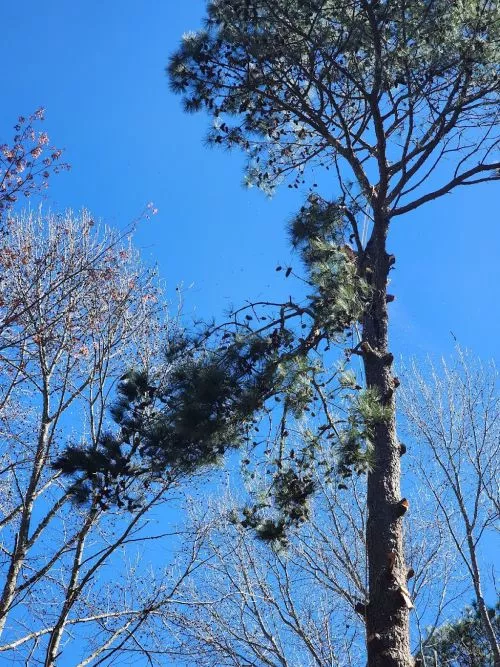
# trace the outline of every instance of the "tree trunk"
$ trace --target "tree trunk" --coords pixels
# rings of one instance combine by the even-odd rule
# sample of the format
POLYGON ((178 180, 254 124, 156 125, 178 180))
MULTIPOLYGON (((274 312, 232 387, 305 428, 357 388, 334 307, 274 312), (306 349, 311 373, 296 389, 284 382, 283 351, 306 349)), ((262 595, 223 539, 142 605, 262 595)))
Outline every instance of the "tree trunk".
POLYGON ((50 634, 45 660, 44 667, 55 667, 63 634, 70 611, 77 600, 80 592, 78 582, 86 539, 97 515, 97 511, 94 507, 89 513, 80 533, 78 537, 70 578, 66 591, 65 600, 58 619, 50 634))
POLYGON ((471 569, 473 577, 473 582, 475 594, 481 621, 489 643, 494 661, 494 667, 500 667, 500 652, 499 647, 484 598, 482 591, 481 576, 476 554, 476 546, 473 539, 472 532, 467 516, 464 513, 467 529, 467 540, 471 561, 471 569))
POLYGON ((406 571, 403 544, 402 516, 407 509, 401 498, 400 483, 400 445, 396 432, 395 405, 394 393, 397 382, 392 373, 393 356, 388 351, 388 320, 386 294, 388 275, 391 263, 386 250, 386 239, 388 228, 388 220, 382 217, 375 219, 372 235, 366 249, 364 265, 373 289, 373 295, 363 321, 363 339, 362 348, 367 387, 377 389, 383 404, 389 408, 390 418, 374 426, 374 465, 368 476, 367 554, 369 577, 369 600, 366 613, 368 667, 409 667, 413 665, 409 640, 409 610, 411 603, 406 587, 406 571))
POLYGON ((37 449, 35 455, 33 469, 25 495, 22 501, 23 505, 18 533, 17 533, 8 571, 0 598, 0 637, 3 633, 8 615, 15 597, 19 575, 24 564, 29 544, 29 535, 33 510, 37 488, 44 465, 47 452, 47 445, 49 425, 49 402, 46 394, 44 398, 44 404, 41 424, 38 439, 37 449))

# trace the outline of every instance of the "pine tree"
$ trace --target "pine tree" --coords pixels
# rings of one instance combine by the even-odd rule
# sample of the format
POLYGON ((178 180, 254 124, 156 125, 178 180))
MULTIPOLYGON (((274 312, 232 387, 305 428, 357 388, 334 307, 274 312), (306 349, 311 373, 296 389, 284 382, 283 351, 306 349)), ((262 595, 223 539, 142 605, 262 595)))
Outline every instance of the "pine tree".
MULTIPOLYGON (((465 609, 461 617, 455 621, 441 626, 424 641, 425 647, 417 656, 415 665, 423 667, 427 665, 434 667, 448 666, 453 667, 493 667, 495 663, 489 639, 486 635, 477 606, 474 605, 465 609)), ((496 607, 487 610, 498 641, 500 640, 500 625, 498 613, 500 609, 500 604, 498 602, 496 607)))
MULTIPOLYGON (((408 506, 400 492, 400 444, 396 436, 394 392, 399 382, 392 372, 393 357, 389 350, 387 283, 394 258, 386 248, 391 221, 461 186, 499 179, 498 132, 500 7, 490 1, 358 0, 217 0, 209 3, 206 28, 186 35, 168 67, 172 89, 183 95, 186 111, 207 110, 215 119, 208 139, 215 144, 241 147, 247 155, 246 180, 269 192, 289 176, 289 187, 308 186, 308 168, 315 166, 332 171, 339 188, 339 199, 329 207, 348 226, 356 278, 369 286, 369 293, 361 315, 362 342, 352 350, 362 356, 367 390, 379 399, 383 414, 371 424, 372 463, 368 470, 368 511, 367 540, 370 598, 366 605, 368 666, 410 666, 408 611, 411 606, 404 584, 406 575, 401 519, 408 506), (368 239, 364 244, 360 229, 364 218, 371 223, 368 239)), ((330 272, 335 286, 329 286, 329 269, 320 261, 318 300, 311 305, 335 319, 334 331, 354 323, 337 308, 336 298, 343 289, 355 289, 354 282, 334 281, 340 273, 330 272)), ((323 246, 312 237, 308 241, 321 253, 323 246)))

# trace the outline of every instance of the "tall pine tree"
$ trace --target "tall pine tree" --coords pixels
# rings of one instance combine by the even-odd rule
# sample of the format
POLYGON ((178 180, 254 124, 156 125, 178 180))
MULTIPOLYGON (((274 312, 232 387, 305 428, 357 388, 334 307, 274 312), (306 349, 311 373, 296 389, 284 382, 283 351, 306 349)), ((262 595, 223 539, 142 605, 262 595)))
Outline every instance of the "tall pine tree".
MULTIPOLYGON (((395 258, 386 250, 391 221, 461 186, 500 179, 498 132, 500 7, 490 0, 287 0, 215 0, 209 3, 205 29, 185 36, 168 69, 173 90, 183 95, 186 111, 206 110, 215 118, 209 139, 215 144, 241 147, 247 155, 246 180, 270 192, 288 176, 291 188, 307 182, 308 167, 317 166, 330 170, 339 188, 339 199, 328 212, 347 224, 356 279, 369 287, 360 318, 362 341, 351 350, 362 357, 367 388, 380 402, 382 413, 369 427, 373 462, 368 468, 368 500, 367 549, 370 595, 363 612, 366 618, 369 667, 401 667, 411 665, 408 612, 412 605, 406 594, 402 521, 407 505, 400 493, 400 447, 395 425, 395 390, 399 382, 392 372, 393 359, 388 342, 388 275, 395 258), (365 243, 360 230, 363 220, 370 220, 370 232, 365 243)), ((329 283, 327 262, 321 280, 321 297, 312 304, 315 316, 330 308, 332 318, 340 316, 335 306, 338 271, 333 270, 329 283)), ((353 323, 353 319, 337 319, 338 329, 353 323)), ((305 243, 317 243, 317 237, 309 236, 305 243)))

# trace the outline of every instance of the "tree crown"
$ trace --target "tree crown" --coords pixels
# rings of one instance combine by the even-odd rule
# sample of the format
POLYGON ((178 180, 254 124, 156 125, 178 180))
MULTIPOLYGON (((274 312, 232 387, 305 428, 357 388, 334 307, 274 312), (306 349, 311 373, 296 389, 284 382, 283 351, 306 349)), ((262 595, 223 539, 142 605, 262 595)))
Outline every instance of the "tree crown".
POLYGON ((292 175, 292 187, 304 182, 304 168, 311 163, 335 170, 346 199, 384 205, 395 216, 459 185, 498 178, 498 134, 495 128, 500 87, 499 68, 500 10, 496 2, 473 0, 449 3, 444 0, 354 0, 292 0, 286 3, 275 0, 219 0, 209 3, 205 30, 185 35, 168 68, 173 91, 181 93, 188 112, 206 108, 215 120, 209 135, 210 143, 242 147, 247 155, 246 180, 270 192, 285 175, 292 175), (455 156, 441 185, 422 188, 439 161, 455 156))

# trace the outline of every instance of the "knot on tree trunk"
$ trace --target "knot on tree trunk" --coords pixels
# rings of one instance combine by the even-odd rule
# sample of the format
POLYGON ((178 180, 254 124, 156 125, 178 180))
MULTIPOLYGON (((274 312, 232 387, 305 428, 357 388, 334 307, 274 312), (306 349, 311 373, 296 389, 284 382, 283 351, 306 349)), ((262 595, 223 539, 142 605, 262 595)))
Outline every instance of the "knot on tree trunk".
POLYGON ((403 516, 409 509, 409 502, 406 498, 402 498, 396 505, 396 516, 399 517, 403 516))

